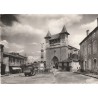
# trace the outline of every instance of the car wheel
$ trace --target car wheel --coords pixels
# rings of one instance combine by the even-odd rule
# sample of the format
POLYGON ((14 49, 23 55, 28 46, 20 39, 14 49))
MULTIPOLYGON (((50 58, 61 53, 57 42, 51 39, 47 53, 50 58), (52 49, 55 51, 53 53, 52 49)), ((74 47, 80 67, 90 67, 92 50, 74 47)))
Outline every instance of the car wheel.
POLYGON ((36 74, 35 70, 32 74, 34 76, 36 74))
POLYGON ((26 76, 27 76, 26 72, 25 75, 26 76))

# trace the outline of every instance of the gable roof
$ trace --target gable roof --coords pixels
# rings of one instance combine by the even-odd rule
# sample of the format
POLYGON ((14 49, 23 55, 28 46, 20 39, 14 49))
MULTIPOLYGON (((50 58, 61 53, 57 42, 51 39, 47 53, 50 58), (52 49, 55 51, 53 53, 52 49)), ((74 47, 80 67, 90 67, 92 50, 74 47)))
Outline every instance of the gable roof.
POLYGON ((98 25, 91 33, 90 32, 88 36, 84 38, 80 44, 80 45, 86 40, 88 40, 86 39, 94 33, 94 32, 98 30, 98 25))

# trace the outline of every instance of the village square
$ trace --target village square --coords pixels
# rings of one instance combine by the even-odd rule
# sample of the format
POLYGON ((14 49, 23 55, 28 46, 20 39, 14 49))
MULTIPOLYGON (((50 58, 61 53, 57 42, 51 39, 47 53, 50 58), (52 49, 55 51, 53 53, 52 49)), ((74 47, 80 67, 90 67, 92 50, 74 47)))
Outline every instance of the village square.
MULTIPOLYGON (((49 25, 50 29, 46 29, 43 24, 42 28, 46 30, 44 34, 40 35, 38 35, 42 33, 42 31, 39 31, 40 28, 39 24, 42 25, 41 22, 43 22, 39 19, 36 19, 36 17, 42 18, 43 16, 32 16, 35 18, 31 21, 30 19, 29 23, 34 25, 34 26, 38 25, 39 27, 38 26, 39 29, 34 31, 35 32, 41 32, 39 33, 38 33, 36 38, 32 34, 33 29, 27 26, 24 26, 22 30, 23 30, 21 34, 20 32, 22 27, 23 26, 18 23, 19 21, 23 23, 28 23, 28 20, 22 20, 27 18, 30 16, 24 16, 20 15, 14 16, 16 15, 8 15, 4 14, 6 15, 0 15, 1 19, 0 23, 1 27, 0 28, 1 32, 0 45, 0 68, 1 80, 1 84, 85 84, 98 83, 98 17, 94 18, 96 27, 93 27, 91 31, 88 28, 83 31, 82 31, 81 35, 77 30, 78 29, 77 25, 73 27, 72 28, 70 24, 67 24, 72 21, 69 21, 66 24, 67 18, 65 20, 65 22, 61 20, 57 23, 58 20, 53 20, 53 22, 50 26, 48 22, 47 24, 49 25), (63 24, 59 25, 59 28, 56 24, 56 29, 52 28, 52 25, 53 27, 55 23, 60 24, 60 22, 63 22, 63 24), (39 40, 39 39, 43 40, 38 43, 33 42, 33 40, 39 40), (72 33, 70 32, 74 32, 75 28, 78 33, 72 33), (86 36, 81 37, 84 33, 86 36), (32 24, 33 21, 36 25, 32 24), (32 32, 30 33, 24 33, 26 32, 32 32), (13 31, 11 27, 15 28, 13 29, 13 31), (58 30, 59 32, 55 31, 58 30), (78 37, 79 35, 80 34, 80 37, 78 37), (17 17, 19 18, 14 18, 17 17), (38 24, 35 23, 37 22, 38 24), (60 28, 59 30, 57 29, 60 28)), ((52 16, 51 16, 46 15, 42 20, 46 21, 48 20, 44 20, 47 17, 51 20, 52 16)), ((61 16, 57 15, 58 16, 53 16, 57 18, 61 17, 66 17, 66 15, 65 16, 61 16)), ((74 18, 73 21, 74 19, 74 24, 76 24, 74 18)), ((78 25, 82 24, 82 20, 80 24, 78 24, 78 25)), ((81 30, 82 26, 80 26, 81 30)))

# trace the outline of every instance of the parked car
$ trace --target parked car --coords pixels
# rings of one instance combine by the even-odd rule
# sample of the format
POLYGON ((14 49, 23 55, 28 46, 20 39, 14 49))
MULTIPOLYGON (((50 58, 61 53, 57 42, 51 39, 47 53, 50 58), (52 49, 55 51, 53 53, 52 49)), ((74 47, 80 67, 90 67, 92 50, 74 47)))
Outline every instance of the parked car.
POLYGON ((36 73, 35 67, 32 65, 27 65, 26 67, 25 65, 24 71, 24 75, 27 76, 34 76, 36 73))

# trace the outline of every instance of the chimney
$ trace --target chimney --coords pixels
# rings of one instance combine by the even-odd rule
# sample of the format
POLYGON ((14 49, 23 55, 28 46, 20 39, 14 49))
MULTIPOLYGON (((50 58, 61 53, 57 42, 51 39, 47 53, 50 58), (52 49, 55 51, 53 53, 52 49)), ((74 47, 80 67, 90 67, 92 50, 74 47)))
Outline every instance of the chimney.
POLYGON ((89 30, 86 30, 87 37, 89 34, 89 30))
POLYGON ((97 28, 98 26, 98 17, 97 19, 97 28))

